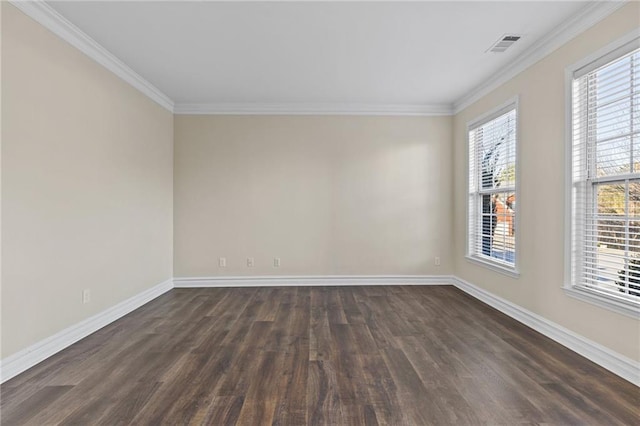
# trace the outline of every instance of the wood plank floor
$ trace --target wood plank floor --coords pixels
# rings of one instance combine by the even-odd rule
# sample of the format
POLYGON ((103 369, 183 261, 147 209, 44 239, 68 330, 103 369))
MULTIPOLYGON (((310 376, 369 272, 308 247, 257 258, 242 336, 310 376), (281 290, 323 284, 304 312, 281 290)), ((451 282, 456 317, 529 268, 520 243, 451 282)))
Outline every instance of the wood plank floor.
POLYGON ((2 424, 126 425, 130 424, 293 425, 374 425, 555 424, 640 425, 640 389, 450 286, 375 286, 367 287, 313 287, 206 289, 175 289, 0 386, 2 424))

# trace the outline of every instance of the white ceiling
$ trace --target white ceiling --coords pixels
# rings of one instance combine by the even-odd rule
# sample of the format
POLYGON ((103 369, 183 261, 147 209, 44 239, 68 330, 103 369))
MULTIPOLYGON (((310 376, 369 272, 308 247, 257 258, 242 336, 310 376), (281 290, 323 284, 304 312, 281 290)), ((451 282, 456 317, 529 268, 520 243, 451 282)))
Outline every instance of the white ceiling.
POLYGON ((373 108, 397 105, 450 105, 509 64, 544 36, 580 11, 588 3, 572 1, 504 2, 200 2, 113 1, 105 2, 85 1, 57 2, 48 4, 178 104, 255 105, 367 105, 373 108), (506 33, 520 34, 524 37, 504 54, 484 53, 494 42, 506 33))

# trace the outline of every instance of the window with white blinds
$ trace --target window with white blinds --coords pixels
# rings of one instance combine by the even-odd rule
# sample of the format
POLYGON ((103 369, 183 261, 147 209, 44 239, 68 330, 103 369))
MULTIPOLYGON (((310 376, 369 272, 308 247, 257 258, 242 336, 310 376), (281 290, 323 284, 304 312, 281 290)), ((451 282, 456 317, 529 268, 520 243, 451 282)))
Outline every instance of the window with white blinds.
POLYGON ((516 152, 517 148, 516 113, 516 106, 514 102, 481 120, 470 125, 468 133, 469 161, 468 240, 468 257, 515 272, 516 260, 516 207, 517 203, 516 180, 517 175, 516 152))
POLYGON ((626 303, 640 303, 640 41, 636 39, 594 62, 575 71, 572 78, 571 121, 571 234, 571 286, 626 303))

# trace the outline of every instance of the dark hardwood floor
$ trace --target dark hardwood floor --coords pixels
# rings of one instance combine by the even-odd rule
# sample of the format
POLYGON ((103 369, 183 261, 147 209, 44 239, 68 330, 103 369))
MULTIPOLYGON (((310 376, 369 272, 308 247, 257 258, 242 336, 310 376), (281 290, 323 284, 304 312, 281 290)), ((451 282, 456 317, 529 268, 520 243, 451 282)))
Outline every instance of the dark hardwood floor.
POLYGON ((551 424, 640 425, 640 389, 563 347, 450 286, 375 286, 367 287, 322 287, 175 289, 0 386, 2 424, 126 425, 130 424, 295 425, 378 425, 551 424))

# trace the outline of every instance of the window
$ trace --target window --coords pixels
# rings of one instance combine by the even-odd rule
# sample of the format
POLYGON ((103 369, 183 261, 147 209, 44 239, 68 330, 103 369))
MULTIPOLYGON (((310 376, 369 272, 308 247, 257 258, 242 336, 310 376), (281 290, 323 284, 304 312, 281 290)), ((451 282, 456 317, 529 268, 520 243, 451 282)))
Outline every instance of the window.
POLYGON ((570 288, 617 303, 618 307, 626 305, 633 310, 640 306, 640 40, 636 39, 573 71, 571 77, 571 205, 570 288))
POLYGON ((509 272, 516 272, 516 243, 517 167, 516 160, 517 138, 517 125, 516 101, 470 124, 468 132, 469 160, 468 241, 468 258, 479 261, 509 272))

